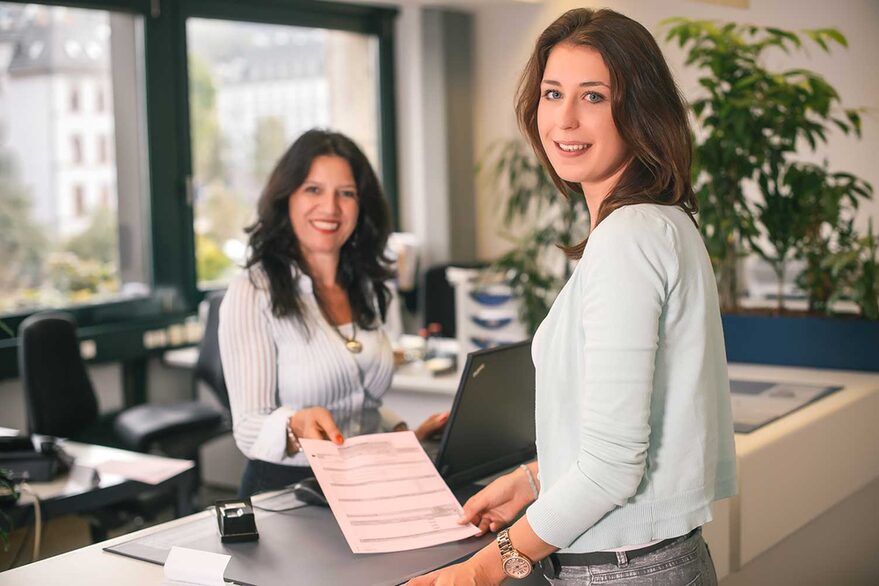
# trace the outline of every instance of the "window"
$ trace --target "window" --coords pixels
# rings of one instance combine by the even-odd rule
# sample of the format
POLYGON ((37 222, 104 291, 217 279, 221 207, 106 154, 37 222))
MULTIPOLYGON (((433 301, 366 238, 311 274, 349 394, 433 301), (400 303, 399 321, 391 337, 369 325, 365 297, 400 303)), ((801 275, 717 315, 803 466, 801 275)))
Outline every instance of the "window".
POLYGON ((86 211, 85 193, 82 185, 73 185, 73 216, 76 218, 80 218, 85 215, 86 211))
POLYGON ((100 135, 98 138, 98 162, 103 164, 108 162, 108 141, 106 135, 100 135))
POLYGON ((345 133, 357 142, 380 174, 378 39, 375 35, 324 29, 199 18, 189 18, 187 24, 190 119, 192 144, 194 215, 198 286, 209 287, 225 283, 245 261, 247 240, 244 228, 254 220, 257 199, 276 161, 297 137, 313 127, 332 128, 345 133))
POLYGON ((6 258, 0 267, 0 314, 20 313, 50 307, 101 303, 124 298, 133 283, 140 294, 149 280, 149 263, 143 263, 147 248, 135 242, 124 242, 133 250, 123 250, 119 232, 144 234, 148 215, 144 214, 144 149, 138 139, 138 123, 142 118, 143 83, 129 72, 142 69, 141 17, 109 11, 0 2, 0 116, 0 248, 6 258), (120 142, 125 159, 123 166, 113 165, 110 153, 119 132, 128 138, 120 142), (127 73, 132 81, 119 87, 113 83, 127 73), (117 185, 125 184, 125 197, 117 200, 117 185), (103 88, 109 88, 108 99, 102 97, 103 88))
POLYGON ((80 96, 78 87, 73 87, 70 89, 69 100, 69 109, 71 113, 79 112, 80 106, 80 96))
POLYGON ((83 163, 82 144, 82 139, 79 135, 75 135, 71 137, 71 162, 78 165, 83 163))
MULTIPOLYGON (((274 161, 297 133, 317 125, 331 125, 354 137, 372 159, 393 205, 396 183, 392 98, 393 50, 391 34, 395 9, 313 0, 277 1, 177 0, 173 2, 138 0, 47 0, 32 4, 16 0, 0 0, 0 256, 0 319, 13 330, 32 312, 47 308, 64 308, 74 313, 79 325, 113 341, 98 344, 98 360, 143 358, 142 332, 173 323, 192 313, 203 296, 198 287, 223 282, 244 255, 242 228, 250 219, 257 193, 274 161), (238 153, 234 125, 244 124, 248 133, 238 153), (261 79, 236 78, 239 64, 261 79), (287 81, 305 77, 314 81, 311 88, 287 81), (265 91, 246 91, 242 84, 265 85, 265 91), (299 48, 308 51, 307 60, 292 58, 299 48), (224 45, 243 51, 238 61, 224 45)), ((0 378, 14 375, 16 341, 0 336, 0 378)))

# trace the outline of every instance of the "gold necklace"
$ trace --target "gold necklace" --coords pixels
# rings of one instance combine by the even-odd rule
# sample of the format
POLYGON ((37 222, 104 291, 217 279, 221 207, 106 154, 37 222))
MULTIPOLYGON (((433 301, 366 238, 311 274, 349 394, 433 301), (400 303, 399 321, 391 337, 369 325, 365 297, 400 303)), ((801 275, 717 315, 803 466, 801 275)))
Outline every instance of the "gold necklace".
POLYGON ((336 324, 333 323, 328 316, 319 300, 316 299, 318 307, 322 316, 325 320, 335 331, 342 340, 347 350, 354 354, 359 354, 363 349, 362 343, 356 339, 356 321, 353 315, 351 323, 352 329, 352 337, 349 338, 343 334, 336 324))
POLYGON ((345 346, 348 351, 354 354, 357 354, 361 352, 363 348, 362 343, 356 339, 356 322, 352 319, 351 325, 352 327, 352 337, 350 338, 346 337, 336 325, 331 324, 337 333, 343 341, 345 346))

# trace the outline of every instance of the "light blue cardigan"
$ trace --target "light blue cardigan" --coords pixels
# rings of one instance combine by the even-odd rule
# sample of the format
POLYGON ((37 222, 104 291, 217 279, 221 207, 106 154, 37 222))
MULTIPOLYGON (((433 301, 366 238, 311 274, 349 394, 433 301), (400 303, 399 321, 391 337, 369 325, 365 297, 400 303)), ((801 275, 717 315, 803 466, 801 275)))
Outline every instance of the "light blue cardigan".
POLYGON ((710 503, 736 493, 735 450, 724 345, 715 280, 705 247, 695 225, 681 208, 647 204, 625 206, 611 213, 591 234, 581 260, 534 337, 532 352, 536 370, 536 428, 541 489, 539 498, 527 509, 527 519, 540 538, 566 552, 595 551, 683 535, 711 519, 710 503))

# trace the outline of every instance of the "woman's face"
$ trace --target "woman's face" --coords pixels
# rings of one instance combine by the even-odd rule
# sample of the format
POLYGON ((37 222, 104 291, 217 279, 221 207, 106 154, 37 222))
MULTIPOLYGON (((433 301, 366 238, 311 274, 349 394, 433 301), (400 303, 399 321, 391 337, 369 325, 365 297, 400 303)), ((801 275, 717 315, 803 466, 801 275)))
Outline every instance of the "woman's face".
POLYGON ((585 193, 606 194, 623 171, 630 154, 614 123, 611 107, 610 73, 600 54, 592 48, 568 44, 561 44, 554 47, 549 54, 541 86, 541 96, 537 113, 538 129, 544 149, 556 173, 566 181, 582 184, 585 193))
POLYGON ((356 185, 350 165, 346 159, 336 156, 318 156, 313 161, 307 176, 302 185, 290 195, 288 204, 290 219, 302 253, 306 255, 332 253, 337 255, 356 227, 359 210, 359 203, 356 185))

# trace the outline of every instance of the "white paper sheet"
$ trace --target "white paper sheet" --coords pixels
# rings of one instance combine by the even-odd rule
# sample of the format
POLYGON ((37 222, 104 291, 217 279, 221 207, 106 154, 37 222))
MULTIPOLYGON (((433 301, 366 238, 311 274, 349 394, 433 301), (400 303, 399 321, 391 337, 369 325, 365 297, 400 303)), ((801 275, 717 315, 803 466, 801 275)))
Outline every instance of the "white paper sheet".
POLYGON ((410 550, 463 539, 478 534, 478 529, 471 524, 461 526, 456 522, 462 512, 462 508, 411 431, 358 436, 347 440, 341 447, 329 441, 299 439, 302 447, 353 553, 374 553, 410 550))
POLYGON ((114 474, 129 479, 153 485, 159 484, 194 466, 193 461, 152 456, 143 456, 135 459, 128 459, 108 460, 99 462, 94 465, 99 474, 114 474))
POLYGON ((175 546, 172 546, 164 565, 165 585, 170 586, 182 585, 221 586, 225 584, 223 577, 226 567, 231 558, 231 555, 219 554, 175 546))

